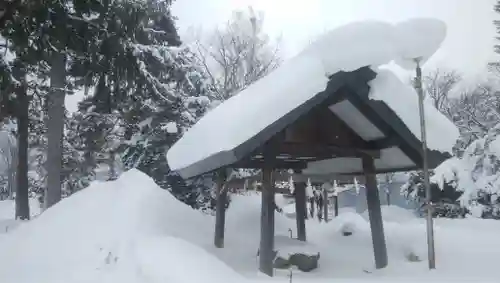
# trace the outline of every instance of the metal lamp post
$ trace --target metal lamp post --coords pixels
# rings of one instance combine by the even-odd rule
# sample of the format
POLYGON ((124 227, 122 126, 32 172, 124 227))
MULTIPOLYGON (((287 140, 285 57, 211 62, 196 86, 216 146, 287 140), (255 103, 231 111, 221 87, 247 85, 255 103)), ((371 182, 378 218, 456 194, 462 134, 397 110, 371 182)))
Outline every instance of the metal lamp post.
POLYGON ((435 269, 435 259, 434 236, 433 226, 432 205, 430 182, 429 177, 429 173, 427 153, 427 149, 426 130, 424 110, 424 94, 422 84, 422 73, 420 65, 421 58, 414 59, 416 66, 416 70, 415 87, 417 91, 419 99, 419 114, 420 118, 421 132, 423 167, 424 183, 426 202, 427 213, 426 220, 428 252, 428 261, 429 269, 435 269))

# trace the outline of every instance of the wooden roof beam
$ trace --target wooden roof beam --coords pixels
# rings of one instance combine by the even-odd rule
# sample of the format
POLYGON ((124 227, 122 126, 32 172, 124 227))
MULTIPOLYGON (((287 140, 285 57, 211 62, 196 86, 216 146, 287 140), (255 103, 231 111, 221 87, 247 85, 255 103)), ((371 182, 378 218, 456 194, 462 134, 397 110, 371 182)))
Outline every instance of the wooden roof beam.
POLYGON ((369 156, 375 158, 380 158, 380 150, 376 149, 368 148, 357 148, 332 145, 319 144, 311 143, 282 143, 277 150, 279 155, 290 155, 294 158, 305 157, 316 157, 317 160, 339 157, 358 157, 369 156))
POLYGON ((393 147, 398 147, 402 144, 399 138, 393 134, 393 135, 379 139, 367 142, 371 148, 380 150, 393 147))
MULTIPOLYGON (((303 161, 297 160, 298 161, 292 160, 281 160, 277 159, 272 162, 271 166, 275 169, 290 169, 301 170, 307 168, 307 163, 303 161)), ((265 166, 269 167, 270 165, 265 163, 264 159, 244 159, 230 166, 232 168, 259 169, 263 169, 265 166)))

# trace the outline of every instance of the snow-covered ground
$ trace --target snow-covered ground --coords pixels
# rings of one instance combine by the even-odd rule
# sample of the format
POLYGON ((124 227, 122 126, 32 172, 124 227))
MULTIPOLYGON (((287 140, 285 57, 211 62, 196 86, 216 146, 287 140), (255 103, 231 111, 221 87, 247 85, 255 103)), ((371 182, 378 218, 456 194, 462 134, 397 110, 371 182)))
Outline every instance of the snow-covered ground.
MULTIPOLYGON (((15 220, 15 200, 5 200, 0 202, 0 236, 5 233, 9 232, 12 229, 16 228, 21 222, 15 220)), ((30 199, 30 211, 31 217, 37 216, 40 212, 40 204, 37 199, 30 199)))
MULTIPOLYGON (((277 272, 275 278, 268 278, 258 273, 256 254, 259 240, 260 198, 258 194, 235 196, 228 211, 225 249, 213 248, 213 217, 193 210, 178 201, 168 192, 156 186, 150 178, 134 169, 123 174, 116 182, 98 183, 62 201, 33 220, 17 227, 0 237, 0 283, 97 283, 118 282, 122 283, 163 282, 288 282, 288 271, 277 272)), ((500 222, 492 220, 467 219, 461 220, 436 219, 437 271, 427 271, 426 257, 425 224, 410 212, 396 207, 383 207, 389 257, 389 268, 373 272, 373 256, 367 215, 360 215, 348 209, 341 210, 340 216, 327 224, 312 220, 307 221, 308 242, 303 248, 321 252, 320 267, 311 273, 293 272, 293 282, 454 282, 459 281, 498 282, 496 270, 500 249, 497 238, 500 233, 500 222), (347 224, 355 231, 351 237, 342 236, 340 230, 347 224), (411 252, 422 258, 423 262, 407 262, 406 255, 411 252)), ((294 230, 295 220, 276 213, 277 248, 288 245, 294 241, 287 241, 290 228, 294 230)), ((2 210, 10 218, 13 212, 2 210)), ((284 201, 277 197, 277 202, 284 201)))

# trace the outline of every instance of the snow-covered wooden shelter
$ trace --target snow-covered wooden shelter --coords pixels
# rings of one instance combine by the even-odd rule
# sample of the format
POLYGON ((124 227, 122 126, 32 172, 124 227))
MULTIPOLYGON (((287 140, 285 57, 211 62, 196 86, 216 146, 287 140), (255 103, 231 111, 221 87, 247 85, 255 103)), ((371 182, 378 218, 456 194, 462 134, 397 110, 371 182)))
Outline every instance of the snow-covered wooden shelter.
MULTIPOLYGON (((299 54, 268 75, 213 109, 195 124, 167 153, 168 165, 185 179, 213 171, 219 172, 218 199, 215 233, 215 246, 223 247, 225 214, 223 202, 226 192, 222 188, 225 170, 229 168, 262 168, 262 200, 261 233, 259 269, 265 273, 272 276, 274 237, 274 206, 273 169, 291 169, 309 174, 363 174, 366 180, 368 209, 371 228, 376 268, 387 266, 387 255, 379 200, 375 174, 422 168, 422 151, 418 113, 418 98, 412 87, 403 83, 390 70, 378 68, 393 61, 405 67, 412 66, 405 59, 406 55, 417 56, 424 61, 436 50, 444 37, 443 24, 437 20, 419 19, 395 25, 379 22, 363 22, 347 25, 329 32, 299 54), (410 39, 419 38, 425 43, 417 42, 421 47, 409 46, 408 32, 414 33, 410 39)), ((458 136, 458 130, 428 102, 426 109, 429 165, 432 169, 446 158, 458 136)), ((300 216, 305 208, 305 184, 296 184, 298 236, 306 231, 304 221, 300 216)))

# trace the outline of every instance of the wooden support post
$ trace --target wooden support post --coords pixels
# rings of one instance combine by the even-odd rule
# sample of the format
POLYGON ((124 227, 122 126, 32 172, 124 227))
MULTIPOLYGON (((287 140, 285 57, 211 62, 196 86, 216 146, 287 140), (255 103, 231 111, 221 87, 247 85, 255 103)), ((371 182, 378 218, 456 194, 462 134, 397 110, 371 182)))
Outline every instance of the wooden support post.
POLYGON ((227 189, 224 188, 224 184, 226 180, 226 173, 225 169, 222 169, 216 173, 217 177, 216 184, 216 217, 215 226, 214 245, 218 248, 223 248, 224 246, 225 219, 226 206, 227 196, 227 189))
POLYGON ((336 218, 339 214, 339 208, 338 195, 334 196, 334 212, 336 218))
MULTIPOLYGON (((272 167, 266 165, 266 168, 262 169, 262 190, 261 225, 260 245, 259 254, 259 270, 269 276, 273 276, 274 246, 274 218, 275 210, 274 187, 272 180, 272 167)), ((272 159, 266 162, 272 162, 272 159)))
POLYGON ((326 188, 327 187, 323 187, 323 207, 324 221, 327 222, 328 222, 328 203, 329 205, 328 198, 328 192, 326 188))
POLYGON ((297 235, 297 239, 301 241, 306 241, 306 230, 305 221, 307 213, 306 204, 306 194, 305 190, 306 184, 303 182, 298 182, 294 184, 295 190, 294 192, 295 196, 295 209, 296 213, 297 235))
POLYGON ((314 219, 315 215, 315 207, 314 198, 309 198, 308 200, 310 207, 310 215, 311 219, 314 219))
POLYGON ((366 181, 366 189, 367 205, 371 230, 375 261, 375 265, 377 269, 386 267, 388 263, 387 251, 386 247, 380 202, 375 172, 374 160, 371 156, 362 157, 363 168, 366 181))
POLYGON ((385 187, 384 192, 385 190, 387 206, 389 206, 391 205, 390 188, 390 178, 389 174, 385 174, 385 187))

